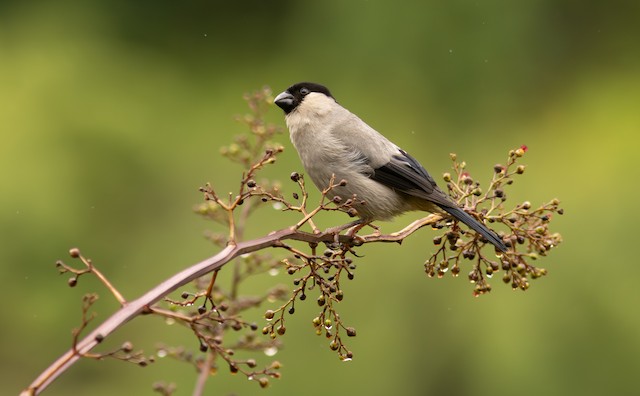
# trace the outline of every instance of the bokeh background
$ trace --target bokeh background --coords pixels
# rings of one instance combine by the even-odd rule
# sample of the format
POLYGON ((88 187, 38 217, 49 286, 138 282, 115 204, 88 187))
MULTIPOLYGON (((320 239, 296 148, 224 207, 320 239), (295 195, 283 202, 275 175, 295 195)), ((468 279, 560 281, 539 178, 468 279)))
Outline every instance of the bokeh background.
MULTIPOLYGON (((43 1, 3 1, 0 5, 0 278, 4 314, 0 315, 0 381, 6 394, 16 394, 70 345, 70 330, 79 324, 81 294, 98 290, 100 321, 117 306, 96 281, 84 279, 71 290, 52 264, 78 245, 130 299, 182 268, 217 252, 202 234, 213 226, 191 212, 202 199, 196 188, 209 181, 223 191, 236 188, 240 169, 219 156, 219 148, 245 129, 232 118, 246 110, 241 94, 269 85, 276 93, 303 79, 327 84, 340 102, 421 160, 436 175, 448 170, 450 151, 465 159, 478 179, 488 180, 494 163, 503 162, 509 149, 528 144, 527 171, 509 193, 512 204, 526 199, 537 205, 556 196, 563 202, 565 216, 554 219, 553 228, 563 234, 566 242, 539 264, 550 271, 525 293, 512 291, 495 278, 491 294, 476 299, 466 278, 427 279, 422 264, 432 249, 430 230, 423 230, 401 245, 366 246, 354 280, 346 284, 341 311, 346 322, 358 329, 358 336, 347 341, 357 358, 348 364, 339 361, 324 338, 315 336, 309 322, 317 309, 313 300, 300 304, 288 323, 284 349, 275 357, 283 363, 283 378, 264 391, 243 377, 229 375, 225 368, 208 382, 208 394, 403 395, 590 395, 635 393, 640 362, 640 321, 638 287, 640 276, 636 247, 638 134, 640 130, 640 3, 636 1, 584 2, 568 0, 409 2, 355 1, 43 1)), ((81 361, 50 387, 46 394, 150 394, 153 381, 176 382, 179 395, 191 394, 196 372, 186 365, 164 359, 144 369, 116 361, 81 361)), ((173 342, 198 349, 188 333, 145 316, 129 324, 112 336, 116 344, 127 339, 151 353, 157 341, 173 342)), ((286 134, 279 138, 287 149, 266 175, 284 180, 301 166, 286 134)), ((293 219, 268 209, 248 232, 251 238, 288 225, 293 219)), ((262 279, 242 292, 260 294, 268 285, 291 280, 282 276, 262 279)), ((416 216, 410 214, 382 226, 391 232, 416 216)), ((284 126, 281 111, 273 107, 268 119, 284 126)), ((346 219, 326 217, 320 223, 328 226, 346 219)))

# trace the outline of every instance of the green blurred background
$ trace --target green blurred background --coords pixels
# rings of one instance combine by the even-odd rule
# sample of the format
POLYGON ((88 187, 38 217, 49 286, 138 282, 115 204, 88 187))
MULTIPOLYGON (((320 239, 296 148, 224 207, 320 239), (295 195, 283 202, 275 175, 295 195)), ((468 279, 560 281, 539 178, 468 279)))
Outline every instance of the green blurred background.
MULTIPOLYGON (((217 251, 201 236, 210 225, 192 214, 192 206, 202 200, 197 188, 209 180, 222 191, 236 189, 240 169, 220 157, 217 150, 244 129, 232 117, 246 110, 241 94, 268 85, 277 93, 301 79, 326 83, 340 102, 421 160, 436 175, 449 169, 448 152, 457 152, 480 180, 489 178, 493 164, 504 161, 507 150, 527 143, 527 172, 510 192, 511 204, 527 199, 537 204, 555 197, 562 200, 566 216, 554 219, 553 228, 563 234, 566 242, 539 264, 549 270, 549 276, 534 282, 528 293, 513 292, 496 278, 492 294, 475 299, 465 278, 427 279, 421 264, 431 251, 431 230, 423 230, 402 245, 366 246, 354 280, 345 285, 342 317, 359 332, 348 344, 357 357, 350 363, 340 363, 325 339, 314 335, 310 322, 317 309, 313 300, 301 305, 288 322, 284 349, 276 356, 283 364, 283 378, 264 391, 242 377, 222 372, 209 381, 207 394, 404 395, 593 395, 634 393, 640 362, 639 266, 634 248, 637 146, 640 127, 640 1, 583 2, 570 0, 451 2, 305 1, 47 1, 0 3, 0 285, 6 310, 0 318, 1 383, 7 394, 16 394, 70 345, 70 330, 79 324, 80 298, 85 291, 100 291, 100 321, 117 306, 96 281, 82 278, 78 288, 69 289, 52 264, 78 245, 130 299, 172 274, 217 251)), ((179 395, 191 394, 196 375, 192 367, 165 359, 145 369, 114 361, 82 361, 53 384, 46 394, 150 394, 153 381, 176 382, 179 395)), ((127 339, 150 352, 159 340, 198 348, 185 330, 163 326, 158 318, 144 317, 129 324, 112 336, 115 344, 127 339)), ((286 135, 280 136, 287 149, 266 175, 283 179, 301 167, 286 135)), ((290 224, 293 217, 267 211, 248 233, 250 238, 290 224)), ((263 278, 242 292, 252 294, 290 278, 263 278)), ((385 231, 396 230, 416 216, 409 215, 383 225, 385 231)), ((268 119, 283 125, 282 113, 274 107, 268 119)), ((320 223, 327 226, 347 219, 325 217, 320 223)))

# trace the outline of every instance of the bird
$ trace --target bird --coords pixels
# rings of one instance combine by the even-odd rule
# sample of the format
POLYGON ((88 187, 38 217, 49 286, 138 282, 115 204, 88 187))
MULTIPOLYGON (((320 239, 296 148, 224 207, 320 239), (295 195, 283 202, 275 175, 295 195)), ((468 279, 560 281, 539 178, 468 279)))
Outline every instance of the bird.
POLYGON ((464 210, 448 195, 438 187, 434 179, 417 160, 337 102, 327 87, 318 83, 302 82, 292 85, 274 98, 274 103, 283 110, 291 141, 297 151, 306 173, 320 191, 326 190, 332 180, 347 181, 328 191, 327 196, 331 199, 337 196, 344 198, 358 197, 353 204, 359 219, 351 225, 366 225, 378 220, 385 221, 405 212, 417 210, 441 214, 447 213, 480 234, 502 252, 507 252, 507 247, 499 236, 464 210))

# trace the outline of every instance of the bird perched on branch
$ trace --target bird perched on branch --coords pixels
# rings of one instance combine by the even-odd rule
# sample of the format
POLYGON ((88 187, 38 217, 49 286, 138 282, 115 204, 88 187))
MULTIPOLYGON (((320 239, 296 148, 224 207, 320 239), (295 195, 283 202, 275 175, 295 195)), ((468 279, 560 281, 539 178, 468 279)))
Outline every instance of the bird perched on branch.
POLYGON ((338 103, 326 87, 317 83, 302 82, 293 85, 276 97, 274 101, 285 113, 291 140, 296 149, 308 175, 320 190, 327 188, 332 178, 347 181, 346 185, 335 188, 328 192, 329 199, 335 196, 347 198, 357 195, 357 202, 353 205, 360 219, 353 225, 364 225, 376 220, 387 220, 406 211, 419 210, 435 213, 447 213, 479 233, 503 253, 508 250, 501 238, 465 211, 436 185, 435 181, 418 161, 338 103))

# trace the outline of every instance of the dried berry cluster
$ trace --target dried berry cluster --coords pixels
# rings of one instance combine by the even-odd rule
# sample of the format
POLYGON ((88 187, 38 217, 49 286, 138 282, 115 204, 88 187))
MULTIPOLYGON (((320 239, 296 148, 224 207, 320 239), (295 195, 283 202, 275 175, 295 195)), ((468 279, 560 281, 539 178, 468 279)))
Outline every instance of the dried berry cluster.
MULTIPOLYGON (((55 263, 60 274, 70 273, 74 275, 67 282, 70 287, 75 287, 80 277, 86 274, 92 274, 102 281, 105 286, 114 296, 120 304, 124 304, 125 300, 122 296, 104 276, 98 269, 94 267, 90 259, 84 257, 78 248, 72 248, 69 252, 71 258, 81 261, 85 267, 84 269, 77 269, 59 260, 55 263)), ((99 360, 106 358, 112 358, 136 364, 142 367, 155 362, 155 356, 145 356, 143 351, 134 351, 133 344, 129 341, 125 341, 117 348, 113 350, 101 353, 85 353, 81 355, 84 357, 99 360)), ((84 330, 85 331, 90 323, 96 316, 96 312, 88 312, 98 299, 98 295, 94 293, 88 293, 83 296, 82 301, 82 305, 81 326, 72 330, 73 343, 71 344, 75 350, 80 336, 84 330)))
POLYGON ((343 343, 341 336, 342 331, 349 337, 356 336, 355 328, 345 326, 334 305, 343 300, 345 294, 340 286, 341 278, 353 279, 356 266, 351 258, 346 256, 353 252, 344 244, 333 244, 321 254, 317 254, 318 244, 311 244, 311 253, 307 254, 286 244, 281 245, 293 253, 293 257, 283 260, 288 274, 297 276, 293 281, 294 289, 291 296, 285 303, 275 310, 267 310, 264 315, 269 323, 262 330, 263 334, 268 335, 273 339, 278 335, 284 335, 286 330, 285 323, 285 313, 294 314, 296 298, 302 301, 306 300, 309 292, 314 292, 317 296, 316 301, 321 310, 318 315, 312 321, 317 335, 323 335, 330 341, 329 346, 331 350, 337 351, 341 360, 349 360, 353 358, 353 354, 343 343))
MULTIPOLYGON (((264 253, 256 254, 243 258, 245 262, 242 270, 235 274, 234 281, 239 282, 251 275, 267 272, 276 272, 282 265, 289 275, 299 275, 293 281, 294 288, 285 303, 275 310, 270 309, 265 312, 264 316, 268 323, 263 327, 262 332, 273 340, 286 333, 285 314, 294 314, 296 300, 305 301, 310 292, 317 294, 316 302, 322 309, 312 321, 318 335, 324 335, 329 341, 330 350, 337 351, 341 360, 351 360, 354 354, 343 344, 342 335, 355 336, 355 329, 344 324, 334 305, 345 297, 340 285, 341 278, 353 279, 355 267, 354 260, 346 256, 353 253, 349 244, 335 242, 327 243, 327 247, 321 255, 317 253, 318 243, 309 243, 310 253, 280 241, 276 246, 291 252, 291 256, 281 260, 275 260, 269 255, 264 253)), ((299 212, 303 219, 293 227, 299 228, 308 223, 316 233, 320 232, 311 219, 320 211, 343 211, 352 217, 356 215, 352 206, 358 201, 353 197, 344 200, 338 196, 330 200, 325 196, 334 188, 346 185, 347 181, 343 180, 338 181, 332 180, 327 188, 323 191, 320 203, 312 209, 308 209, 308 194, 306 190, 304 177, 295 171, 289 177, 298 187, 300 192, 291 193, 295 204, 283 197, 279 188, 274 188, 268 181, 264 181, 267 187, 253 179, 254 174, 274 153, 268 150, 258 166, 252 166, 241 183, 240 194, 232 198, 229 204, 221 201, 211 186, 203 188, 207 204, 196 209, 199 213, 216 221, 242 229, 241 224, 232 218, 236 206, 245 205, 250 208, 256 206, 250 198, 259 198, 258 202, 271 202, 276 209, 299 212), (226 212, 230 217, 218 214, 226 212)), ((229 243, 232 237, 237 238, 238 232, 231 231, 227 237, 220 234, 211 234, 211 239, 221 244, 229 243)), ((283 295, 273 295, 266 300, 282 299, 283 295)), ((198 297, 205 297, 207 293, 202 291, 198 297)), ((252 213, 251 208, 244 213, 252 213)), ((354 239, 353 244, 360 243, 354 239)), ((222 300, 214 297, 215 301, 222 300)))
POLYGON ((549 231, 549 224, 554 214, 562 215, 563 211, 556 198, 533 209, 531 202, 526 201, 507 211, 504 207, 507 196, 505 188, 513 184, 515 176, 524 174, 526 167, 516 163, 527 151, 526 145, 509 152, 506 164, 495 164, 493 177, 486 192, 483 192, 479 182, 475 181, 467 170, 466 163, 458 161, 455 154, 450 155, 453 162, 453 173, 444 173, 443 178, 447 184, 450 195, 469 212, 485 223, 505 225, 497 232, 510 250, 506 253, 496 252, 495 258, 487 256, 481 249, 487 242, 483 237, 474 233, 465 232, 455 221, 446 227, 442 222, 435 225, 435 229, 447 229, 444 233, 434 238, 434 244, 439 248, 425 263, 425 271, 431 277, 441 277, 450 270, 452 276, 458 276, 461 270, 460 266, 468 259, 472 264, 472 268, 468 275, 470 282, 475 284, 474 295, 478 296, 492 290, 488 280, 498 271, 503 270, 502 280, 514 289, 526 290, 530 287, 529 279, 534 279, 547 274, 546 269, 529 264, 529 260, 535 260, 540 256, 546 256, 551 249, 563 241, 560 234, 549 231))
POLYGON ((269 151, 278 152, 282 151, 282 146, 271 141, 274 136, 282 132, 282 128, 274 124, 267 123, 264 118, 273 103, 272 91, 267 87, 243 96, 250 110, 250 113, 236 117, 237 121, 247 126, 249 130, 249 134, 239 134, 235 136, 233 143, 220 149, 220 153, 234 162, 241 164, 246 169, 251 168, 255 163, 256 159, 260 158, 265 151, 269 151))
MULTIPOLYGON (((215 280, 216 276, 200 278, 195 285, 196 293, 183 292, 179 301, 169 301, 174 311, 178 306, 182 311, 197 305, 196 312, 186 312, 187 318, 174 317, 189 326, 199 340, 201 352, 207 352, 207 359, 203 355, 196 357, 182 347, 175 348, 165 347, 161 350, 168 355, 193 364, 200 369, 209 367, 213 372, 217 371, 216 359, 221 358, 233 374, 240 373, 264 387, 268 386, 270 378, 279 378, 280 363, 274 360, 261 370, 256 370, 257 358, 240 359, 236 357, 238 351, 262 352, 269 357, 274 356, 280 347, 279 340, 260 338, 257 323, 247 323, 243 318, 247 310, 253 309, 264 303, 285 299, 288 294, 287 290, 280 286, 273 287, 260 296, 241 295, 239 291, 241 283, 251 276, 267 273, 275 274, 281 262, 266 251, 242 256, 233 263, 231 283, 226 288, 215 280), (240 333, 235 337, 230 337, 230 333, 240 333)), ((273 100, 270 89, 266 88, 244 96, 251 112, 243 116, 237 116, 237 120, 247 126, 249 133, 236 136, 234 143, 221 149, 221 154, 244 167, 245 171, 242 176, 237 194, 230 194, 226 197, 218 195, 210 183, 200 189, 206 201, 195 208, 196 213, 224 226, 226 233, 210 232, 207 237, 219 246, 241 242, 251 214, 269 200, 280 201, 281 196, 279 183, 262 180, 259 186, 255 179, 257 172, 265 166, 276 162, 276 155, 283 150, 282 146, 270 140, 282 129, 266 122, 264 116, 273 100)))
POLYGON ((228 367, 232 374, 240 373, 264 387, 269 384, 269 378, 279 378, 280 363, 274 360, 262 369, 256 369, 257 363, 255 358, 238 358, 238 351, 263 352, 268 356, 274 356, 280 346, 279 342, 264 339, 258 336, 258 324, 243 319, 243 313, 265 302, 283 298, 287 291, 278 287, 273 288, 261 297, 241 296, 233 296, 218 286, 213 287, 209 292, 203 278, 200 278, 196 283, 197 293, 182 292, 180 301, 166 300, 170 305, 170 310, 154 307, 151 312, 166 317, 168 324, 179 323, 190 329, 199 341, 199 351, 208 355, 198 355, 186 348, 165 346, 160 347, 157 352, 160 357, 168 356, 192 364, 200 371, 204 369, 212 373, 218 372, 219 363, 214 359, 208 360, 208 357, 220 358, 228 367), (203 304, 195 304, 200 300, 203 304))

